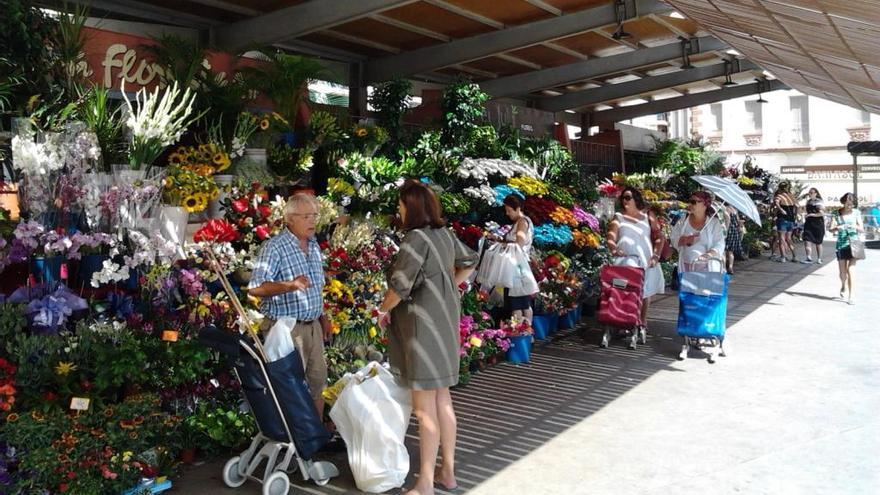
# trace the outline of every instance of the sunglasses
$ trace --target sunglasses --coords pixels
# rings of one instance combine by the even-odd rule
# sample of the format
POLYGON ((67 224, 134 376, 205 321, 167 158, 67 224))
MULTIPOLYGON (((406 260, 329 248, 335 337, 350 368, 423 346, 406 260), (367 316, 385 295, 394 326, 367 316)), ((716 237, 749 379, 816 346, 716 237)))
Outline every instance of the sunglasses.
POLYGON ((622 196, 622 200, 626 201, 634 199, 633 198, 633 196, 628 194, 622 196))
POLYGON ((691 205, 695 205, 701 203, 702 201, 695 199, 691 199, 687 202, 691 205))

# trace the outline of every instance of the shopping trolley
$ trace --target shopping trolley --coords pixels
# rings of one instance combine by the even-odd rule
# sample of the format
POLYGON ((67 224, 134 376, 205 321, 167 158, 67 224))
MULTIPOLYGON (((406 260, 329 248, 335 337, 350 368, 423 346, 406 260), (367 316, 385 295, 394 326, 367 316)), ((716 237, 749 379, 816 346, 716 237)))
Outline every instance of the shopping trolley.
MULTIPOLYGON (((599 346, 607 349, 613 336, 623 336, 628 338, 628 347, 635 350, 639 342, 646 344, 646 335, 641 318, 641 312, 643 301, 643 288, 646 270, 642 267, 616 264, 603 266, 600 272, 600 296, 597 314, 597 320, 605 326, 604 332, 599 346)), ((631 255, 617 258, 617 263, 625 263, 630 258, 639 258, 631 255)))
POLYGON ((683 360, 687 358, 691 347, 696 348, 708 354, 708 363, 714 363, 717 356, 725 356, 724 344, 727 311, 729 275, 721 270, 709 270, 710 266, 716 262, 722 267, 722 260, 715 258, 699 263, 682 263, 683 270, 679 275, 679 312, 676 332, 683 338, 679 359, 683 360))

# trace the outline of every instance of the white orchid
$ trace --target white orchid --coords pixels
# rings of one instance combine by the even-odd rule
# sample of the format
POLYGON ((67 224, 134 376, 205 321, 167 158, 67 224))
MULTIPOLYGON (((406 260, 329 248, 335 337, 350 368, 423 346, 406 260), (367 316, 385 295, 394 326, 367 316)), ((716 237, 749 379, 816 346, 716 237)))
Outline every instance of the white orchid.
POLYGON ((491 159, 483 159, 465 158, 459 166, 456 173, 459 177, 466 179, 471 178, 485 183, 492 176, 500 176, 505 178, 509 178, 518 175, 537 178, 539 174, 535 168, 527 164, 511 160, 491 159))
POLYGON ((493 188, 485 184, 478 187, 468 187, 463 190, 464 194, 475 199, 481 200, 491 205, 495 204, 496 194, 493 188))
POLYGON ((136 169, 143 165, 149 166, 162 152, 167 147, 179 140, 186 128, 199 116, 191 117, 196 94, 187 88, 182 94, 176 82, 160 95, 158 86, 152 93, 148 93, 144 87, 136 95, 137 109, 136 111, 125 93, 125 83, 123 79, 121 89, 130 114, 125 124, 131 132, 130 159, 131 166, 136 169))

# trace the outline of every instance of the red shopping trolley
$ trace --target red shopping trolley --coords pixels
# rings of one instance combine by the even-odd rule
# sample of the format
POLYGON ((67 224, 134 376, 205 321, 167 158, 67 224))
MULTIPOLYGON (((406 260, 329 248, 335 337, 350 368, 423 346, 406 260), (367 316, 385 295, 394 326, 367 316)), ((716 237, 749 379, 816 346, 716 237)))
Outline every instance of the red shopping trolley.
POLYGON ((646 343, 646 335, 642 326, 641 315, 643 287, 645 276, 645 269, 640 267, 616 265, 603 266, 600 272, 600 296, 597 314, 597 320, 605 325, 605 330, 599 347, 608 347, 613 333, 618 334, 622 333, 629 338, 629 348, 634 350, 639 342, 646 343))

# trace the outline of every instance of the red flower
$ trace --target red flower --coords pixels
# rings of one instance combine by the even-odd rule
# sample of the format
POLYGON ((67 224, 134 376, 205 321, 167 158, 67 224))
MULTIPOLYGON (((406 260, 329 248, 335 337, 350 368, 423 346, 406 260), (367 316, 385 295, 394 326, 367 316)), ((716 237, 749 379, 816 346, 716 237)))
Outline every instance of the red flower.
POLYGON ((232 207, 237 213, 242 213, 248 210, 249 205, 249 201, 246 197, 244 198, 239 198, 232 201, 232 207))
POLYGON ((221 219, 213 219, 208 222, 193 235, 196 242, 203 242, 207 241, 214 242, 230 242, 238 239, 240 235, 234 225, 221 219))
POLYGON ((547 223, 551 221, 550 214, 559 206, 553 201, 548 199, 531 196, 526 199, 524 205, 524 212, 533 222, 536 225, 547 223))
POLYGON ((43 400, 47 402, 51 402, 55 400, 57 398, 57 394, 55 392, 51 391, 47 391, 43 393, 43 400))
POLYGON ((268 218, 271 214, 272 212, 270 206, 266 205, 261 205, 258 207, 258 211, 262 217, 263 218, 268 218))
POLYGON ((271 232, 270 228, 266 224, 262 224, 257 226, 254 230, 257 236, 261 240, 265 240, 270 236, 271 232))

